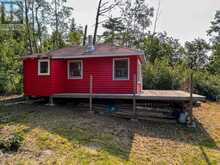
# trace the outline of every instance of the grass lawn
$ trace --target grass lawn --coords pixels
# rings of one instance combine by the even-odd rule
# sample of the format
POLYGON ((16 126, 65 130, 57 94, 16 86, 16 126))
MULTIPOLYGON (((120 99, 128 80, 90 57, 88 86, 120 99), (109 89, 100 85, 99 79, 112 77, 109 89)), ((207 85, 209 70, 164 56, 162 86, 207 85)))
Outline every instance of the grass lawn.
POLYGON ((200 108, 195 108, 194 114, 199 128, 193 129, 186 128, 177 124, 156 123, 143 121, 141 122, 132 122, 127 120, 90 114, 90 113, 78 110, 72 106, 59 106, 49 107, 44 105, 34 104, 30 105, 26 104, 22 104, 5 107, 0 105, 0 140, 9 135, 15 134, 24 137, 20 147, 17 151, 0 151, 0 164, 63 164, 83 164, 97 165, 102 164, 107 165, 128 164, 135 164, 139 165, 146 164, 159 164, 164 165, 169 164, 200 164, 220 164, 220 104, 208 102, 203 104, 200 108))

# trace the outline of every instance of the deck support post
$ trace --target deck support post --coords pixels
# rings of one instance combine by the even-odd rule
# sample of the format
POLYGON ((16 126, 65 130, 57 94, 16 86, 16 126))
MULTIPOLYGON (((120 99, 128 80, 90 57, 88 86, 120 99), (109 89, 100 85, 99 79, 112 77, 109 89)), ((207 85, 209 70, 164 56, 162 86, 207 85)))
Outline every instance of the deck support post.
POLYGON ((49 104, 47 105, 51 106, 54 106, 53 96, 49 96, 49 104))
POLYGON ((192 112, 191 103, 190 101, 186 101, 188 102, 184 102, 183 105, 183 111, 186 112, 188 113, 186 114, 188 114, 186 123, 187 127, 191 128, 195 128, 196 126, 196 124, 193 120, 192 112))
POLYGON ((134 92, 133 97, 133 112, 136 117, 136 96, 134 92))
POLYGON ((193 111, 192 113, 193 109, 193 73, 191 70, 190 77, 190 93, 189 108, 188 107, 189 118, 188 125, 192 125, 193 121, 193 111))
POLYGON ((136 78, 137 78, 135 74, 134 73, 133 82, 133 112, 134 116, 133 120, 137 120, 136 107, 136 87, 137 83, 136 82, 136 78))
POLYGON ((89 90, 90 94, 89 99, 89 104, 90 112, 93 112, 92 104, 93 92, 93 77, 94 76, 90 75, 90 83, 89 90))

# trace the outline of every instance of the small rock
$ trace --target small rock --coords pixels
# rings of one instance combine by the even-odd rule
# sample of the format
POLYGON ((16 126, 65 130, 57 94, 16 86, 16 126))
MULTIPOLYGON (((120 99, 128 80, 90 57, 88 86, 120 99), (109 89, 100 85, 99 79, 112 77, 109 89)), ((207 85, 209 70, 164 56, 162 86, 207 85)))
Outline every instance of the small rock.
POLYGON ((48 157, 54 154, 55 153, 51 150, 46 150, 42 151, 39 155, 39 159, 45 159, 43 158, 48 157))
POLYGON ((4 154, 0 149, 0 156, 1 158, 4 154))
POLYGON ((102 149, 100 148, 102 147, 98 144, 90 144, 84 148, 91 154, 96 155, 98 154, 98 150, 102 149))
POLYGON ((42 151, 41 154, 44 155, 49 156, 53 154, 53 151, 51 150, 44 150, 46 151, 42 151))

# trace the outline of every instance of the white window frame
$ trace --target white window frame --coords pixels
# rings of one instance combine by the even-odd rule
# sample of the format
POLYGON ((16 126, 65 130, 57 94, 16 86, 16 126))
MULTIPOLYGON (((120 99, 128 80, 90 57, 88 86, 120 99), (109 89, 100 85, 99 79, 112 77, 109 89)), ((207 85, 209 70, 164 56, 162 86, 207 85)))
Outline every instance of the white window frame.
POLYGON ((81 60, 69 60, 67 63, 67 70, 68 74, 67 72, 68 78, 70 80, 74 79, 72 80, 78 80, 83 79, 83 61, 81 60), (80 72, 81 76, 77 76, 71 77, 69 73, 70 67, 69 69, 70 63, 72 63, 76 62, 74 63, 78 62, 76 63, 80 62, 81 64, 81 74, 80 72))
POLYGON ((112 70, 113 76, 112 74, 112 79, 115 80, 121 81, 122 80, 130 80, 130 59, 128 58, 114 58, 113 61, 112 70), (127 67, 128 71, 128 77, 126 78, 116 78, 115 75, 115 61, 120 61, 121 60, 127 60, 128 62, 128 69, 127 67))
POLYGON ((38 75, 41 76, 46 76, 50 75, 50 59, 39 59, 38 62, 38 75), (40 63, 41 65, 41 62, 47 62, 48 64, 48 72, 46 73, 41 73, 40 65, 41 67, 40 63))

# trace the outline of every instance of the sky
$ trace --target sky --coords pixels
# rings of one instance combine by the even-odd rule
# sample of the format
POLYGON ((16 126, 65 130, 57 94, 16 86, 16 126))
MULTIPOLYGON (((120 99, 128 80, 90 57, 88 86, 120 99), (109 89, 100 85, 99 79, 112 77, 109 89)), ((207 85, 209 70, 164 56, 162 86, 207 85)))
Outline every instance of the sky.
MULTIPOLYGON (((203 38, 208 40, 206 31, 209 29, 210 23, 213 20, 216 10, 220 10, 220 0, 161 0, 160 11, 160 15, 157 27, 157 32, 161 32, 166 31, 168 35, 172 36, 177 39, 179 39, 182 44, 186 41, 191 41, 196 38, 203 38)), ((94 29, 96 10, 98 4, 98 0, 69 0, 68 5, 74 8, 73 16, 76 20, 77 24, 81 24, 83 26, 87 24, 89 26, 88 30, 88 34, 92 34, 94 29)), ((147 4, 157 9, 158 3, 159 0, 146 0, 147 4)), ((119 17, 120 13, 116 11, 112 14, 119 17)), ((99 35, 103 32, 102 28, 99 29, 99 35)), ((152 25, 148 30, 152 30, 152 25)))

